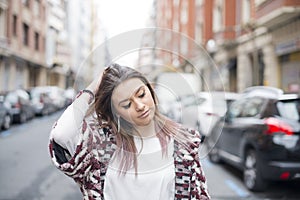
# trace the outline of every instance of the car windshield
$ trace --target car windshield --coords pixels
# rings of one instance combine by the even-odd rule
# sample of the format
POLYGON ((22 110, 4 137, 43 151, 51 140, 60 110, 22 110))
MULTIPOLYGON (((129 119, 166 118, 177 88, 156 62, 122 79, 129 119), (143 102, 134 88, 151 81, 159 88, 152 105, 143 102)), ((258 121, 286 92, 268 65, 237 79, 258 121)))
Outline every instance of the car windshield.
POLYGON ((294 99, 296 100, 291 100, 281 101, 277 102, 277 106, 280 116, 284 117, 285 118, 294 120, 299 121, 300 121, 300 99, 294 99))

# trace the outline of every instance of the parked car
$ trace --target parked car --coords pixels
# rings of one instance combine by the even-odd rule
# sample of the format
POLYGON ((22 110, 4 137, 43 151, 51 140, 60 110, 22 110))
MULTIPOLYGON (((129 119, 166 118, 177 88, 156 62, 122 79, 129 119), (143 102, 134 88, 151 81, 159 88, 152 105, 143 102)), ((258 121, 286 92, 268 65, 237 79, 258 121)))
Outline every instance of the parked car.
POLYGON ((240 98, 231 104, 224 118, 219 120, 213 128, 210 135, 206 139, 210 160, 215 163, 222 161, 234 166, 243 171, 243 180, 245 185, 249 190, 256 191, 264 191, 270 181, 279 180, 292 180, 300 177, 300 99, 298 95, 294 94, 283 94, 282 90, 276 88, 260 86, 256 86, 247 89, 240 98))
POLYGON ((10 111, 9 113, 9 109, 7 105, 4 101, 5 97, 4 94, 0 94, 0 129, 4 129, 5 130, 9 129, 12 123, 12 117, 10 111))
POLYGON ((239 94, 231 92, 218 92, 212 91, 214 92, 200 92, 193 95, 189 95, 187 96, 181 97, 180 101, 182 106, 181 107, 181 123, 187 126, 198 129, 202 134, 206 136, 210 134, 211 129, 216 122, 219 118, 224 116, 227 110, 229 104, 234 100, 238 99, 239 94))
POLYGON ((13 122, 22 123, 23 123, 32 118, 36 115, 35 114, 34 108, 30 100, 30 96, 29 95, 25 90, 21 89, 16 89, 18 90, 11 91, 6 94, 4 102, 5 101, 9 107, 10 111, 11 109, 11 113, 13 118, 13 122))
POLYGON ((48 86, 38 86, 40 87, 35 87, 30 89, 28 92, 30 96, 31 101, 35 111, 35 115, 37 115, 41 116, 50 114, 56 111, 57 110, 56 106, 53 101, 50 97, 49 95, 49 91, 48 86))
POLYGON ((66 104, 67 100, 65 94, 65 90, 56 86, 48 86, 49 97, 53 100, 52 101, 58 110, 60 110, 66 107, 66 104))
POLYGON ((76 96, 77 93, 75 89, 71 88, 69 88, 65 90, 66 105, 67 106, 69 106, 73 101, 76 96))
POLYGON ((161 113, 174 121, 181 123, 179 122, 181 122, 182 106, 180 100, 180 98, 175 98, 173 99, 169 99, 166 101, 159 101, 159 108, 161 113))

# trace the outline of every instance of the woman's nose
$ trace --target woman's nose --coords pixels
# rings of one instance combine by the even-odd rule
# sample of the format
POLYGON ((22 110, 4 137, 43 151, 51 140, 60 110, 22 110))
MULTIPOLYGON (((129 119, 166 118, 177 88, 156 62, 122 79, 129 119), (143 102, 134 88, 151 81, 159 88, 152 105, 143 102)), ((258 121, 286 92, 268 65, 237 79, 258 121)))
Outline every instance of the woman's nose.
POLYGON ((136 111, 140 111, 144 110, 145 106, 146 105, 142 102, 138 100, 135 102, 135 105, 136 111))

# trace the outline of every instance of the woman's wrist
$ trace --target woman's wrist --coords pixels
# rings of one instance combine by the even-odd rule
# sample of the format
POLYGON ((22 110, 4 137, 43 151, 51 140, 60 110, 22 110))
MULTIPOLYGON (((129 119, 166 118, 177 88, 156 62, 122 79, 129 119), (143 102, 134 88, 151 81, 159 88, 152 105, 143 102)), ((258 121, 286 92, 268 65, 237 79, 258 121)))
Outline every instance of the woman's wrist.
POLYGON ((84 94, 88 95, 88 103, 89 105, 93 103, 95 99, 95 95, 94 94, 91 90, 87 89, 82 89, 84 90, 80 90, 77 96, 77 98, 82 95, 84 94))

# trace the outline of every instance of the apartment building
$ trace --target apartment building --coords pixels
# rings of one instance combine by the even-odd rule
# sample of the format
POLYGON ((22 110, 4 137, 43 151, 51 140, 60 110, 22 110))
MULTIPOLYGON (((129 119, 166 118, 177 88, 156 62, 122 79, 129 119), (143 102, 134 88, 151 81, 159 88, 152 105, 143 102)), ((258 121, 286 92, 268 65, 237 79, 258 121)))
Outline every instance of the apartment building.
POLYGON ((50 85, 56 85, 62 88, 72 86, 73 82, 71 74, 71 59, 70 46, 68 41, 67 26, 67 22, 68 18, 66 12, 67 4, 67 0, 47 0, 47 6, 48 10, 47 15, 46 40, 46 53, 45 60, 46 58, 46 63, 49 68, 47 84, 50 85))
POLYGON ((214 58, 220 69, 225 90, 234 91, 242 91, 249 86, 258 85, 262 85, 278 87, 283 89, 287 92, 299 92, 299 83, 300 77, 294 74, 299 74, 296 61, 298 56, 299 47, 297 47, 297 40, 299 33, 299 19, 300 15, 299 8, 299 1, 277 0, 244 0, 242 1, 215 1, 215 7, 219 6, 219 15, 226 19, 232 17, 232 23, 228 26, 224 20, 220 23, 221 31, 214 30, 214 39, 217 45, 217 51, 214 58), (228 33, 232 33, 231 37, 228 35, 220 39, 219 35, 222 30, 228 33), (285 55, 291 52, 295 52, 291 58, 292 64, 287 62, 290 57, 285 55), (291 49, 287 49, 286 44, 291 42, 295 44, 291 49), (226 16, 226 13, 231 13, 236 17, 226 16), (288 67, 282 65, 288 65, 288 67))
POLYGON ((183 63, 185 63, 188 59, 192 57, 195 48, 195 18, 195 5, 196 7, 195 1, 183 0, 167 0, 163 1, 156 1, 156 27, 160 28, 156 36, 158 45, 167 51, 160 52, 159 56, 165 64, 172 66, 176 68, 180 67, 184 67, 183 63))
POLYGON ((216 90, 238 91, 239 92, 250 86, 259 85, 264 85, 282 88, 285 92, 299 92, 300 84, 299 69, 299 34, 300 36, 299 23, 300 16, 299 7, 299 1, 281 0, 229 0, 225 1, 219 0, 214 0, 212 8, 213 18, 213 25, 212 27, 213 35, 211 39, 214 45, 213 49, 207 48, 218 68, 218 73, 212 74, 211 77, 216 79, 211 83, 216 90), (214 78, 218 76, 222 79, 214 78))
MULTIPOLYGON (((257 41, 262 47, 264 56, 263 59, 265 68, 264 79, 264 84, 282 88, 285 92, 296 92, 300 93, 300 20, 300 1, 296 0, 277 0, 271 1, 261 0, 255 2, 256 12, 256 27, 263 27, 268 30, 264 37, 270 38, 269 43, 264 45, 257 41)), ((263 40, 260 36, 257 38, 263 40)))
MULTIPOLYGON (((250 86, 259 85, 264 85, 278 87, 287 92, 300 92, 300 63, 299 59, 300 53, 300 31, 299 27, 300 13, 300 1, 296 0, 200 0, 193 1, 179 0, 163 0, 157 2, 157 26, 165 28, 185 34, 197 43, 202 45, 208 53, 213 62, 208 62, 203 58, 194 63, 196 68, 200 70, 201 76, 205 78, 209 89, 232 91, 239 92, 250 86)), ((200 55, 183 42, 167 36, 159 36, 159 40, 170 45, 182 55, 186 52, 200 55)), ((164 62, 173 64, 182 65, 182 59, 174 63, 174 57, 163 55, 159 55, 164 62)))
POLYGON ((6 50, 5 52, 1 51, 0 72, 0 82, 1 80, 0 89, 1 91, 10 90, 18 88, 27 88, 38 85, 46 84, 47 76, 47 67, 45 61, 45 28, 47 19, 46 12, 46 0, 12 0, 10 1, 1 1, 2 9, 4 8, 5 13, 1 14, 1 26, 3 26, 2 39, 3 43, 2 43, 6 50))

